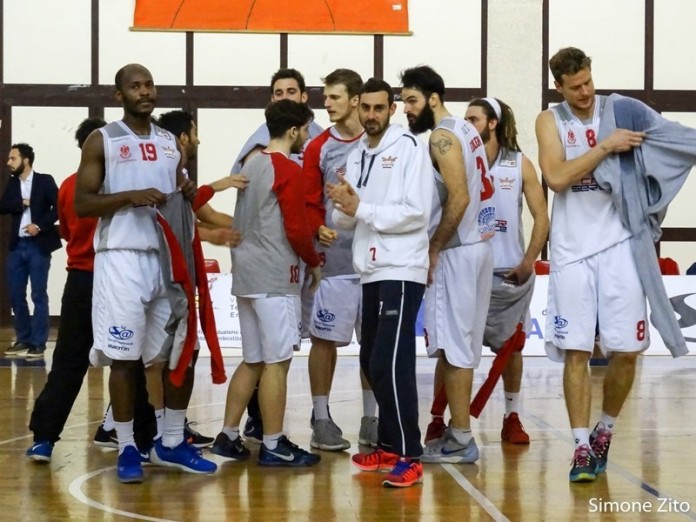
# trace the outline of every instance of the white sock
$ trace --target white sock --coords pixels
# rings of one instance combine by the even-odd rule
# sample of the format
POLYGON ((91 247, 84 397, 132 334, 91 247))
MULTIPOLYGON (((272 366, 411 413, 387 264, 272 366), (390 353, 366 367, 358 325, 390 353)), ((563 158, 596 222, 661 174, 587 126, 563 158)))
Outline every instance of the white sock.
POLYGON ((137 447, 134 441, 134 423, 132 419, 130 421, 124 422, 120 422, 112 421, 117 434, 119 449, 119 456, 127 446, 137 447))
POLYGON ((604 428, 611 433, 613 433, 616 421, 616 417, 611 417, 603 411, 600 419, 599 424, 602 424, 604 428))
POLYGON ((585 445, 589 446, 590 429, 587 427, 583 428, 573 428, 572 433, 574 440, 576 448, 585 445))
POLYGON ((107 432, 115 429, 114 422, 113 413, 112 408, 110 403, 105 413, 104 418, 102 424, 102 428, 107 432))
POLYGON ((156 428, 156 434, 153 440, 156 440, 162 437, 163 433, 164 418, 165 412, 163 408, 155 410, 156 428))
POLYGON ((518 392, 514 393, 510 392, 505 392, 505 419, 510 414, 514 412, 518 412, 519 406, 519 399, 520 393, 518 392))
POLYGON ((230 427, 224 426, 221 432, 228 436, 228 438, 232 441, 236 440, 240 435, 240 430, 239 426, 235 427, 230 427))
POLYGON ((312 396, 312 399, 314 411, 314 416, 315 420, 329 419, 328 407, 329 397, 327 396, 312 396))
POLYGON ((176 410, 165 408, 162 439, 163 446, 170 448, 174 448, 184 441, 184 429, 186 414, 186 410, 176 410))
POLYGON ((263 435, 263 445, 269 450, 274 450, 277 448, 279 440, 283 434, 282 432, 276 434, 270 435, 263 435))
POLYGON ((363 415, 367 417, 375 417, 377 408, 377 402, 373 392, 370 388, 369 390, 364 389, 362 390, 363 410, 363 415))
POLYGON ((454 438, 459 444, 463 445, 467 445, 473 437, 471 430, 464 430, 450 426, 450 430, 454 438))

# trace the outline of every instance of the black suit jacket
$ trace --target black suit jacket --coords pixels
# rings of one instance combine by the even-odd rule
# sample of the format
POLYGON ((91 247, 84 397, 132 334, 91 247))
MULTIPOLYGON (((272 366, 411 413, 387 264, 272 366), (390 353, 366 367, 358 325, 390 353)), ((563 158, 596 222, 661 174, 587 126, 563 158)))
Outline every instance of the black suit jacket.
MULTIPOLYGON (((54 225, 58 218, 57 211, 57 200, 58 188, 54 179, 51 175, 38 173, 34 171, 30 199, 30 208, 33 223, 39 226, 40 232, 35 236, 38 246, 46 255, 62 247, 59 235, 54 225)), ((24 209, 22 201, 21 184, 18 176, 11 175, 4 194, 0 200, 0 214, 11 214, 10 250, 15 250, 19 237, 19 227, 24 209)))

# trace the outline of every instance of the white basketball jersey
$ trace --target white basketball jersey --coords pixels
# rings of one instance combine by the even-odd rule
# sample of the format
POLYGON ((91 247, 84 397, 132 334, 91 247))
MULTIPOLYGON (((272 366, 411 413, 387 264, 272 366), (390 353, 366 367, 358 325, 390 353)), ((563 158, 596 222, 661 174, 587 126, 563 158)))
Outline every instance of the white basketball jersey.
MULTIPOLYGON (((474 244, 491 238, 495 233, 495 208, 492 197, 494 189, 490 174, 484 145, 476 129, 463 118, 452 116, 442 119, 436 129, 444 129, 454 134, 460 141, 465 165, 470 202, 460 223, 455 233, 444 248, 453 248, 463 245, 474 244)), ((434 171, 436 189, 434 197, 433 211, 428 234, 432 237, 442 217, 442 207, 447 198, 447 191, 442 177, 439 172, 434 171)))
MULTIPOLYGON (((550 260, 554 268, 558 268, 593 255, 606 249, 628 238, 631 234, 623 225, 616 209, 612 202, 610 193, 599 186, 591 172, 574 185, 562 192, 554 194, 552 212, 550 240, 550 260)), ((572 112, 567 102, 552 107, 551 111, 555 118, 559 136, 565 149, 566 160, 575 159, 596 146, 601 114, 606 101, 604 96, 596 96, 593 118, 585 122, 580 121, 572 112)))
POLYGON ((518 266, 524 255, 524 233, 521 219, 523 186, 522 173, 522 152, 502 150, 491 167, 495 190, 493 198, 496 214, 495 236, 491 239, 493 248, 494 268, 512 268, 518 266))
MULTIPOLYGON (((104 138, 105 174, 102 190, 103 195, 127 191, 154 188, 166 194, 173 193, 176 188, 176 173, 180 158, 175 138, 171 133, 152 124, 149 136, 137 136, 123 121, 116 121, 99 129, 104 138)), ((158 250, 158 239, 155 222, 156 208, 147 207, 129 207, 118 211, 112 216, 100 218, 94 238, 95 251, 118 249, 141 250, 158 250)))

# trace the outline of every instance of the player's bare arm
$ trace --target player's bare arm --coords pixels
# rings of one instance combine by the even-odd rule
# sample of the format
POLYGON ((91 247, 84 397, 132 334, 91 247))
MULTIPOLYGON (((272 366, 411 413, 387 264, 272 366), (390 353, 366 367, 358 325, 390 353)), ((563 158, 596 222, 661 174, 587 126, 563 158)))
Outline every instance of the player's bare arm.
POLYGON ((533 226, 530 240, 524 256, 519 265, 509 272, 505 277, 516 281, 520 284, 526 283, 534 269, 534 264, 547 240, 549 228, 549 220, 546 199, 536 171, 530 160, 522 155, 522 188, 526 202, 533 219, 533 226))
POLYGON ((162 204, 166 201, 166 196, 158 190, 153 188, 134 191, 126 191, 113 194, 99 194, 105 175, 104 159, 105 160, 103 139, 100 131, 94 131, 83 144, 81 160, 77 175, 75 198, 75 209, 78 216, 83 217, 92 216, 96 217, 112 215, 121 209, 133 206, 156 206, 162 204))
POLYGON ((607 157, 612 154, 626 151, 641 144, 646 133, 630 131, 625 129, 617 129, 614 133, 581 156, 572 160, 565 160, 565 150, 558 133, 555 119, 551 111, 547 110, 539 114, 536 121, 536 132, 539 148, 539 162, 543 177, 550 189, 555 192, 563 192, 589 174, 607 157))
POLYGON ((432 281, 438 254, 454 234, 462 219, 470 201, 463 153, 460 142, 451 132, 441 129, 437 129, 430 135, 430 149, 431 157, 436 168, 441 175, 448 194, 443 206, 442 217, 430 241, 429 253, 430 257, 430 265, 428 277, 428 285, 432 281))

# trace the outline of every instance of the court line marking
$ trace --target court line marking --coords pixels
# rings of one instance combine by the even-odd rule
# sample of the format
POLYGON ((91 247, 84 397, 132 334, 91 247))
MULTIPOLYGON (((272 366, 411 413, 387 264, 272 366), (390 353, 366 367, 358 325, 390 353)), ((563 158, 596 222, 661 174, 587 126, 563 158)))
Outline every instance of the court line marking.
POLYGON ((119 515, 135 519, 153 522, 176 522, 169 519, 157 518, 112 508, 94 500, 89 497, 82 492, 82 485, 89 480, 94 477, 105 472, 114 470, 117 466, 110 466, 79 476, 70 483, 69 490, 72 496, 82 503, 88 506, 110 514, 119 515))
MULTIPOLYGON (((639 477, 634 474, 614 461, 612 461, 606 472, 610 471, 619 475, 626 480, 658 499, 668 498, 676 501, 681 502, 682 500, 673 496, 665 494, 644 481, 639 477)), ((560 429, 555 427, 530 411, 521 409, 520 413, 522 413, 526 416, 531 418, 538 426, 545 427, 546 431, 553 433, 557 438, 563 440, 567 445, 571 445, 568 438, 560 429)), ((691 508, 688 512, 674 511, 669 513, 673 514, 683 515, 696 522, 696 513, 691 508)), ((683 501, 691 507, 693 503, 690 501, 683 501)))
POLYGON ((508 518, 481 492, 452 464, 441 464, 441 466, 455 481, 463 489, 497 522, 510 522, 508 518))

